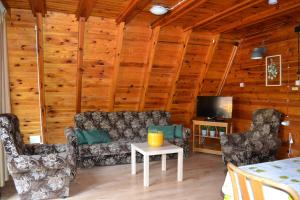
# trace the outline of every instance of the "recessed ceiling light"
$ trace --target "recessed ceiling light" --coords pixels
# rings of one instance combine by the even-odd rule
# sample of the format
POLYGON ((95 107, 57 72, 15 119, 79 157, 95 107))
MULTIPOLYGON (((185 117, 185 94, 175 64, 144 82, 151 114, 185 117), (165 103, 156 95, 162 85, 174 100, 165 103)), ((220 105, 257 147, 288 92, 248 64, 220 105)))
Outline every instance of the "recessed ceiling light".
POLYGON ((158 5, 153 5, 150 10, 151 13, 155 15, 163 15, 167 13, 168 12, 168 8, 158 5))
POLYGON ((278 3, 278 0, 268 0, 269 5, 274 5, 278 3))

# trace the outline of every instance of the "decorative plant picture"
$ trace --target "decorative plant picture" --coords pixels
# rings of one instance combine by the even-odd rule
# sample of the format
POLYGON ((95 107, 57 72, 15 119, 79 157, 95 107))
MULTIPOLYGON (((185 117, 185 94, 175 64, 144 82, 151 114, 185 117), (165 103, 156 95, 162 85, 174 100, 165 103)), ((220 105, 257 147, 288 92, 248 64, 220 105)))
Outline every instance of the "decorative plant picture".
POLYGON ((266 86, 281 86, 282 79, 281 64, 281 55, 276 55, 272 56, 267 56, 266 59, 266 86))

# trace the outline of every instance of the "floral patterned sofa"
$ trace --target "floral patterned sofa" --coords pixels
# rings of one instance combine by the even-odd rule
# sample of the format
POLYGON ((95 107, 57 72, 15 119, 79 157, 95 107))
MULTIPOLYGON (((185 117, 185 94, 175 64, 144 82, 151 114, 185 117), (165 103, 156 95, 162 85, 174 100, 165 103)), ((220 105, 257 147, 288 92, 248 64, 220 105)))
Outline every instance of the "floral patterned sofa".
POLYGON ((38 144, 26 145, 23 143, 19 128, 19 120, 14 114, 0 114, 0 137, 3 143, 7 158, 8 170, 14 181, 15 187, 21 199, 28 200, 37 200, 44 199, 63 198, 69 196, 69 184, 76 174, 76 157, 75 150, 72 145, 66 144, 47 145, 41 144, 43 145, 38 144))
MULTIPOLYGON (((76 114, 74 118, 75 120, 75 128, 85 130, 94 128, 107 130, 113 142, 108 143, 94 144, 90 145, 86 144, 82 145, 76 145, 78 156, 78 166, 84 168, 96 166, 123 164, 130 163, 130 144, 132 143, 147 142, 147 128, 151 125, 169 125, 170 115, 168 112, 162 111, 148 111, 146 112, 87 112, 76 114)), ((183 137, 168 141, 183 148, 185 156, 187 156, 189 151, 189 140, 190 130, 186 128, 183 128, 183 137)), ((65 134, 68 136, 69 140, 76 141, 75 130, 71 127, 65 129, 65 134)), ((141 162, 143 158, 141 154, 137 154, 137 161, 141 162)), ((168 157, 175 157, 171 153, 168 157)), ((151 159, 157 159, 160 157, 153 157, 151 159)))

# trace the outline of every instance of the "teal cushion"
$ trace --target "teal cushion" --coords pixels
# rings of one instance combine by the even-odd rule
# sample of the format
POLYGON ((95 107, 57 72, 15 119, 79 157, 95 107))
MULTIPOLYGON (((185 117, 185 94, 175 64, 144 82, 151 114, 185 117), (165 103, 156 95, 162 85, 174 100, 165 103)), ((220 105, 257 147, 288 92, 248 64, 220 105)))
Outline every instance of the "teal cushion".
POLYGON ((183 126, 181 125, 174 125, 175 129, 175 138, 183 138, 183 126))
POLYGON ((148 127, 148 131, 150 132, 151 131, 162 131, 164 134, 164 138, 169 140, 173 140, 175 135, 174 134, 175 127, 171 125, 170 126, 156 125, 152 125, 148 127))
POLYGON ((84 144, 88 144, 88 143, 85 137, 84 136, 83 132, 79 129, 75 129, 75 134, 77 138, 77 143, 80 145, 84 144))
POLYGON ((93 129, 88 129, 90 130, 86 130, 82 131, 86 139, 88 144, 92 144, 107 143, 111 142, 111 139, 107 131, 103 130, 93 129))

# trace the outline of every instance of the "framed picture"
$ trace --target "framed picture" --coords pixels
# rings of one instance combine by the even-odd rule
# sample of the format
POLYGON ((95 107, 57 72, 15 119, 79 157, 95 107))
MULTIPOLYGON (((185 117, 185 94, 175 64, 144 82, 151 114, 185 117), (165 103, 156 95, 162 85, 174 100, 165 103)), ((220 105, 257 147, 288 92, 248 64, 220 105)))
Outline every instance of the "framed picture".
POLYGON ((282 82, 282 74, 281 59, 281 55, 276 55, 272 56, 268 56, 264 59, 266 59, 266 86, 281 86, 282 82))

